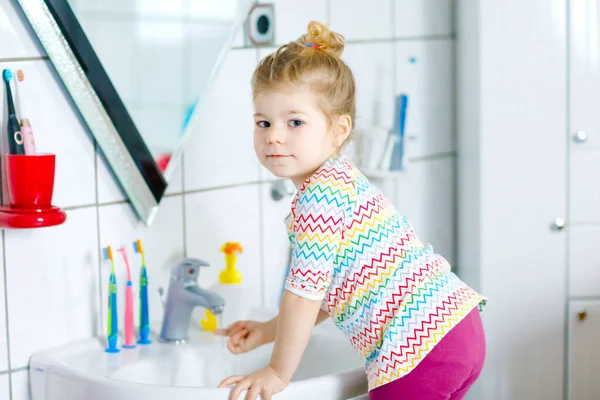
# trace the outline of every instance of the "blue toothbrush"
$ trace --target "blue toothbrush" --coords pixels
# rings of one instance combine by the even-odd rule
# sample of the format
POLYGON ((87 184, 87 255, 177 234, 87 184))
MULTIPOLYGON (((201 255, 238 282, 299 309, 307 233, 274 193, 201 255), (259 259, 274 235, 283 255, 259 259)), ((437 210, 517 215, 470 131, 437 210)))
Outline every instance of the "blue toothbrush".
POLYGON ((109 281, 108 324, 108 334, 107 339, 108 343, 108 347, 105 351, 109 353, 116 353, 120 351, 117 347, 118 333, 117 300, 117 286, 114 261, 110 246, 103 249, 103 254, 104 260, 110 260, 111 264, 111 272, 109 281))
POLYGON ((397 126, 396 126, 398 138, 397 137, 396 143, 393 150, 390 168, 392 170, 401 170, 403 167, 405 132, 406 114, 408 102, 408 97, 406 94, 402 94, 396 99, 397 103, 396 103, 398 114, 397 126))
POLYGON ((149 338, 150 331, 149 318, 148 295, 148 286, 147 269, 146 267, 144 250, 141 242, 138 238, 133 244, 134 252, 141 255, 141 261, 142 265, 140 275, 140 326, 139 330, 140 338, 138 341, 139 344, 149 344, 152 342, 149 338))

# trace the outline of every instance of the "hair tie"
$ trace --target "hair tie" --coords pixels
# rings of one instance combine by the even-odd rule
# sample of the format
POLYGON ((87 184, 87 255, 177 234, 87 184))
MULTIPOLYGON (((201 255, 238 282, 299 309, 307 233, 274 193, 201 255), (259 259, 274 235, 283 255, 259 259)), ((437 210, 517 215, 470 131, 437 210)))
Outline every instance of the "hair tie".
POLYGON ((318 49, 319 47, 319 45, 312 43, 309 43, 305 44, 305 47, 316 48, 318 49))

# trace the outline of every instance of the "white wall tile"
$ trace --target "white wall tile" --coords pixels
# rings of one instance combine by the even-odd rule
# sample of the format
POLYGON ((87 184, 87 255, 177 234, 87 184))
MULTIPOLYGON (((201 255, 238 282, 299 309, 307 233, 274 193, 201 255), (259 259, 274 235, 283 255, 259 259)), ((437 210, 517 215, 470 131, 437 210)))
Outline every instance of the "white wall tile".
POLYGON ((407 167, 406 174, 396 178, 395 206, 401 214, 407 216, 413 227, 417 236, 424 242, 431 244, 435 252, 443 256, 451 263, 455 262, 454 242, 455 232, 455 181, 454 177, 455 163, 453 157, 413 163, 407 167))
POLYGON ((569 296, 600 296, 600 261, 597 256, 597 245, 600 240, 600 226, 594 224, 586 225, 570 224, 569 229, 568 254, 569 292, 569 296))
POLYGON ((287 275, 289 267, 289 261, 290 245, 284 221, 285 217, 290 213, 291 205, 294 195, 287 195, 278 201, 271 197, 272 183, 265 183, 261 185, 261 191, 262 199, 261 203, 262 229, 261 236, 263 260, 262 263, 264 270, 264 293, 263 297, 265 306, 271 308, 278 307, 280 298, 283 288, 284 280, 287 275))
POLYGON ((600 189, 600 183, 597 178, 597 174, 600 169, 600 152, 592 148, 585 149, 577 148, 577 151, 571 151, 569 174, 569 201, 570 223, 580 222, 587 223, 596 223, 600 222, 600 189))
POLYGON ((99 303, 97 218, 95 206, 68 211, 67 220, 63 225, 48 228, 25 230, 5 230, 5 257, 6 261, 8 312, 12 369, 26 366, 32 353, 41 350, 92 336, 97 330, 100 307, 99 303))
POLYGON ((270 3, 274 4, 275 16, 275 43, 281 45, 297 39, 302 35, 306 33, 308 24, 312 20, 323 23, 328 23, 327 18, 327 1, 319 0, 304 0, 300 2, 285 0, 272 0, 270 1, 261 1, 261 3, 270 3))
POLYGON ((406 151, 408 157, 416 157, 454 150, 454 103, 453 40, 433 40, 431 41, 409 41, 396 43, 396 94, 404 93, 408 95, 408 101, 405 134, 407 138, 406 151))
POLYGON ((19 58, 40 56, 45 54, 26 18, 17 2, 12 0, 0 0, 0 59, 9 58, 19 58))
MULTIPOLYGON (((6 336, 6 323, 5 294, 4 290, 5 286, 3 268, 0 268, 0 372, 8 370, 8 358, 6 336)), ((2 260, 3 254, 3 249, 0 245, 0 260, 2 260)), ((0 387, 0 394, 2 389, 0 387)))
POLYGON ((454 9, 452 0, 394 0, 394 13, 395 17, 393 23, 395 37, 412 37, 422 35, 437 35, 450 34, 454 31, 453 24, 453 17, 454 9))
POLYGON ((256 49, 241 49, 229 52, 208 94, 201 105, 199 121, 186 147, 184 162, 184 186, 186 191, 253 181, 259 180, 259 164, 254 153, 253 140, 253 112, 250 79, 257 62, 256 49))
POLYGON ((7 373, 0 375, 0 398, 6 400, 10 399, 10 390, 9 379, 9 375, 10 374, 7 373))
POLYGON ((259 206, 260 186, 258 184, 224 189, 215 190, 185 195, 186 235, 187 250, 188 256, 202 259, 210 263, 210 267, 204 268, 200 274, 198 280, 199 284, 203 287, 209 288, 218 281, 218 275, 225 265, 224 254, 219 250, 225 242, 239 242, 243 248, 243 253, 239 255, 237 265, 243 276, 243 283, 248 290, 249 296, 248 301, 254 306, 261 306, 262 280, 263 268, 260 261, 260 225, 259 206))
POLYGON ((28 369, 23 371, 15 372, 11 373, 12 393, 12 400, 27 400, 31 399, 30 393, 29 380, 29 373, 28 369))
MULTIPOLYGON (((127 280, 126 268, 121 253, 115 251, 122 246, 126 248, 132 272, 132 279, 135 303, 134 310, 135 326, 139 325, 139 273, 141 265, 141 257, 133 252, 133 241, 140 239, 144 248, 148 274, 148 283, 150 319, 154 321, 161 321, 163 308, 158 291, 158 287, 167 287, 171 267, 184 256, 183 215, 183 200, 181 196, 174 196, 164 198, 151 226, 147 227, 139 221, 129 204, 117 204, 100 206, 99 210, 100 230, 100 244, 101 248, 111 245, 115 265, 120 299, 124 299, 124 290, 127 280)), ((101 272, 102 299, 107 299, 107 285, 110 274, 110 262, 102 262, 101 272)), ((102 332, 106 335, 106 301, 102 301, 102 332)), ((124 301, 119 301, 119 315, 124 315, 124 301)), ((123 329, 123 322, 119 320, 119 329, 123 329)))
POLYGON ((344 36, 346 40, 360 40, 387 39, 392 37, 391 14, 392 9, 391 0, 378 0, 376 4, 362 0, 330 0, 331 6, 330 16, 331 24, 331 28, 344 36))
POLYGON ((342 57, 351 69, 356 80, 357 125, 367 131, 375 125, 391 129, 393 125, 394 112, 393 63, 393 42, 382 43, 347 44, 342 57))
MULTIPOLYGON (((94 153, 93 142, 85 126, 73 107, 59 77, 55 75, 50 62, 40 60, 21 62, 0 62, 0 70, 7 68, 12 70, 16 82, 16 70, 23 69, 25 81, 20 84, 13 82, 14 95, 19 118, 27 117, 31 121, 36 143, 36 150, 41 153, 56 153, 56 167, 53 200, 54 204, 63 207, 94 204, 95 200, 94 165, 93 157, 94 153)), ((5 101, 1 101, 3 105, 0 109, 0 119, 2 126, 6 126, 6 112, 5 101)), ((4 86, 2 84, 2 97, 6 98, 4 86)))

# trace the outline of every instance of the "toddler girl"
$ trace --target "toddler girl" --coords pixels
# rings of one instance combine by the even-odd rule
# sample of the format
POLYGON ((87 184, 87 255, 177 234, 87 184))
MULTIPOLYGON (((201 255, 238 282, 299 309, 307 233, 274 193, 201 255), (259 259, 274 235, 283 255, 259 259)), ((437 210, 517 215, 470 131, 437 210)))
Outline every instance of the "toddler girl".
POLYGON ((315 324, 330 317, 365 360, 371 400, 393 399, 414 400, 461 399, 480 374, 485 359, 485 339, 479 312, 486 300, 460 280, 450 269, 449 263, 428 245, 419 240, 407 219, 399 213, 389 201, 340 151, 352 132, 355 118, 355 82, 351 71, 340 57, 344 47, 343 37, 322 24, 310 22, 307 33, 294 42, 290 42, 262 60, 253 74, 252 83, 255 113, 254 147, 260 162, 276 176, 291 179, 298 189, 286 222, 289 239, 293 245, 291 269, 287 278, 278 316, 268 322, 240 321, 216 333, 229 336, 228 347, 232 353, 246 352, 268 342, 275 341, 270 364, 247 376, 233 376, 221 381, 220 387, 235 384, 229 399, 237 399, 242 391, 247 390, 246 399, 253 400, 259 395, 264 400, 285 389, 297 367, 315 324))

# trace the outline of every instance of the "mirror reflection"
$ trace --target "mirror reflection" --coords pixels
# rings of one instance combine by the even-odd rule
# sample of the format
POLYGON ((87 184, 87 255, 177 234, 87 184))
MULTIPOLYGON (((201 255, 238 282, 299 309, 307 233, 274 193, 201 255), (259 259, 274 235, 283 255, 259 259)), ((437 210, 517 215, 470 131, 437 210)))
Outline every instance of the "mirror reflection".
POLYGON ((161 171, 168 176, 173 172, 167 169, 170 160, 178 153, 193 113, 206 90, 233 33, 234 22, 239 16, 240 0, 198 1, 188 0, 168 1, 130 0, 126 1, 108 0, 69 0, 69 4, 133 122, 161 171))

